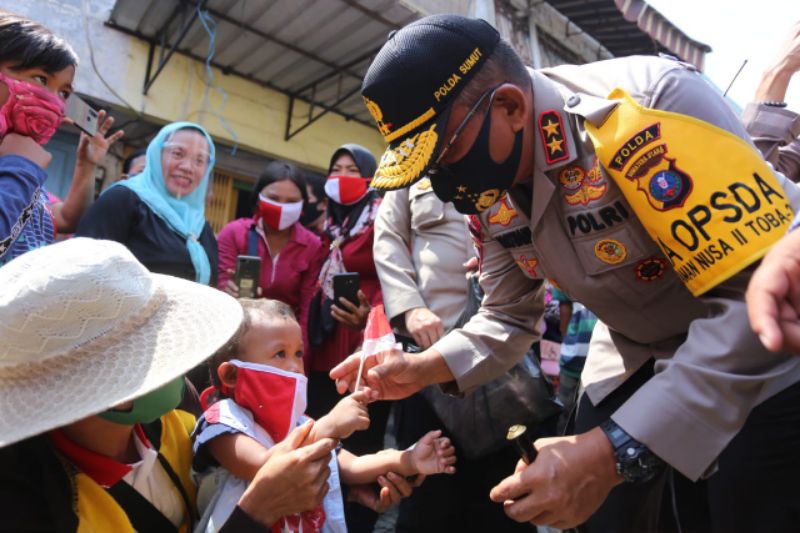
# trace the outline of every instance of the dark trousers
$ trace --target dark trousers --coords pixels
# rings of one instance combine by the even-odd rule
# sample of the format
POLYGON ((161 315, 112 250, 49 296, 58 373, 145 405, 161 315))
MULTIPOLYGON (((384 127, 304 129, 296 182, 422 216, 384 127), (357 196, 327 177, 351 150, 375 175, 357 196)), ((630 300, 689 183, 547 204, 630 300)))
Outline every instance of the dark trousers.
MULTIPOLYGON (((636 533, 662 531, 730 533, 747 532, 794 532, 800 530, 800 382, 788 388, 754 408, 741 430, 718 457, 718 470, 706 480, 692 482, 671 468, 645 485, 622 484, 614 488, 605 502, 581 530, 591 533, 636 533)), ((642 385, 654 374, 651 362, 639 370, 597 406, 593 406, 585 394, 580 398, 575 427, 576 433, 587 431, 603 422, 642 385)))
MULTIPOLYGON (((467 460, 457 452, 456 474, 431 476, 407 498, 401 501, 396 533, 441 532, 536 532, 530 524, 520 524, 513 521, 504 514, 502 506, 491 501, 488 496, 491 488, 513 472, 519 457, 513 448, 509 447, 475 460, 467 460)), ((443 428, 442 424, 425 399, 418 394, 395 403, 395 418, 398 448, 407 448, 429 431, 443 428)))
MULTIPOLYGON (((377 452, 384 449, 384 436, 391 406, 391 402, 379 401, 368 405, 370 424, 368 430, 355 432, 351 437, 342 441, 343 448, 358 456, 377 452)), ((337 393, 334 381, 330 379, 327 372, 312 372, 309 377, 308 390, 308 403, 307 412, 310 417, 317 419, 327 414, 343 397, 337 393)), ((345 503, 345 513, 349 533, 371 533, 379 515, 373 511, 355 503, 345 503)))

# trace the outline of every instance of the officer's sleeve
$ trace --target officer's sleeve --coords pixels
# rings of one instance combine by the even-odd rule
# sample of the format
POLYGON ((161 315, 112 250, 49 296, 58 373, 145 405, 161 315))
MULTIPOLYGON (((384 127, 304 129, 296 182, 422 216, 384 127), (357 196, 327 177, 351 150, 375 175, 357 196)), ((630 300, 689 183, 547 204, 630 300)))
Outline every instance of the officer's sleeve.
MULTIPOLYGON (((693 321, 684 340, 671 358, 658 359, 654 366, 656 374, 611 416, 622 428, 687 477, 696 480, 713 469, 717 457, 743 426, 751 410, 766 399, 762 392, 770 381, 781 380, 796 362, 786 353, 777 354, 767 351, 749 326, 744 295, 753 269, 758 265, 753 265, 700 297, 707 310, 706 317, 693 321)), ((694 116, 731 132, 749 141, 744 127, 722 98, 699 76, 687 70, 677 69, 664 76, 652 89, 652 101, 642 103, 651 107, 694 116)), ((795 184, 775 173, 795 211, 800 205, 800 193, 795 184)))
POLYGON ((427 307, 417 285, 416 272, 411 255, 411 219, 408 188, 400 190, 387 192, 382 200, 374 226, 375 230, 373 256, 380 283, 387 316, 393 321, 399 319, 398 323, 404 326, 403 315, 406 311, 418 307, 427 307))
POLYGON ((751 138, 766 160, 792 181, 796 182, 800 181, 800 115, 788 109, 774 107, 756 103, 750 103, 743 112, 742 119, 751 138))
MULTIPOLYGON (((501 375, 520 360, 540 334, 536 327, 544 312, 544 285, 542 281, 529 279, 522 272, 508 252, 483 229, 476 235, 476 228, 470 228, 476 244, 480 265, 480 285, 485 294, 479 310, 463 328, 453 330, 433 345, 432 349, 441 354, 455 378, 458 391, 467 393, 501 375)), ((453 392, 449 383, 444 389, 453 392)))

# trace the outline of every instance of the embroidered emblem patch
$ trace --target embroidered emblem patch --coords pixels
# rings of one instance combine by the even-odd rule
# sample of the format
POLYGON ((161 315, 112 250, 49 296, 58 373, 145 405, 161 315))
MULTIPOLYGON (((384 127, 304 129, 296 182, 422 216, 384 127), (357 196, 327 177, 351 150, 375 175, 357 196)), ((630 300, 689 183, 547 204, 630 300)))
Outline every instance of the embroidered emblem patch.
POLYGON ((389 190, 399 188, 407 185, 420 177, 436 146, 438 137, 433 124, 429 129, 420 132, 406 139, 394 148, 387 149, 384 153, 371 183, 372 187, 381 188, 389 190))
POLYGON ((635 272, 637 280, 650 282, 662 278, 666 270, 666 260, 658 257, 652 257, 641 261, 635 266, 635 272))
POLYGON ((618 264, 625 260, 627 256, 627 251, 624 245, 620 242, 613 239, 604 239, 599 241, 595 245, 595 253, 598 258, 605 263, 613 265, 618 264))
POLYGON ((390 134, 392 126, 392 123, 383 123, 383 113, 377 103, 367 97, 363 97, 366 106, 370 114, 375 121, 380 132, 384 137, 390 134))
POLYGON ((534 258, 528 258, 524 255, 520 255, 516 260, 517 265, 531 277, 534 278, 538 277, 536 270, 535 270, 539 263, 538 259, 534 258))
POLYGON ((592 202, 601 199, 606 193, 608 186, 604 179, 596 157, 593 166, 588 172, 582 167, 578 165, 571 165, 562 170, 559 175, 559 181, 566 191, 564 193, 564 199, 570 205, 582 205, 586 206, 592 202))
POLYGON ((559 112, 555 110, 549 110, 540 114, 539 119, 539 130, 543 141, 546 163, 551 164, 568 159, 569 155, 565 134, 561 117, 559 112))
POLYGON ((430 189, 432 185, 430 179, 428 178, 424 178, 417 182, 416 185, 417 189, 422 190, 426 190, 430 189))
POLYGON ((502 226, 507 226, 515 218, 519 216, 516 209, 508 204, 508 198, 504 195, 499 204, 499 210, 488 218, 488 222, 491 224, 498 224, 502 226))

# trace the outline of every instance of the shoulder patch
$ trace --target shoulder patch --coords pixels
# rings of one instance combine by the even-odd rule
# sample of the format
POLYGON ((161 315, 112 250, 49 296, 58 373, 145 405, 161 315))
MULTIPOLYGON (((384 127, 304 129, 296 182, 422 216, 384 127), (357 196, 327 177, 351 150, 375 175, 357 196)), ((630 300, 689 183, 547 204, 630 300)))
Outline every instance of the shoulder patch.
POLYGON ((538 124, 543 143, 546 162, 550 164, 569 159, 568 147, 561 116, 557 110, 552 109, 544 112, 539 115, 538 124))
POLYGON ((619 264, 625 260, 627 256, 627 248, 620 242, 613 239, 605 239, 598 241, 595 245, 595 255, 602 261, 608 264, 613 265, 619 264))

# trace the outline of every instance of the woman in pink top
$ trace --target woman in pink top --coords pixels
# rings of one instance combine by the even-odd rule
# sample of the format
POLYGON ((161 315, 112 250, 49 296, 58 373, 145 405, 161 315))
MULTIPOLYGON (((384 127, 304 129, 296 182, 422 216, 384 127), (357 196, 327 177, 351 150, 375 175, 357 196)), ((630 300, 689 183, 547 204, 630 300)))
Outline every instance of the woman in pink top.
POLYGON ((322 258, 320 239, 298 222, 307 195, 305 183, 295 166, 283 161, 276 161, 269 164, 261 174, 252 193, 253 217, 238 219, 227 224, 221 231, 217 238, 219 253, 219 288, 238 298, 238 289, 234 281, 237 255, 256 255, 263 259, 257 296, 280 300, 291 306, 301 325, 306 349, 309 349, 307 330, 309 304, 315 292, 322 258))

